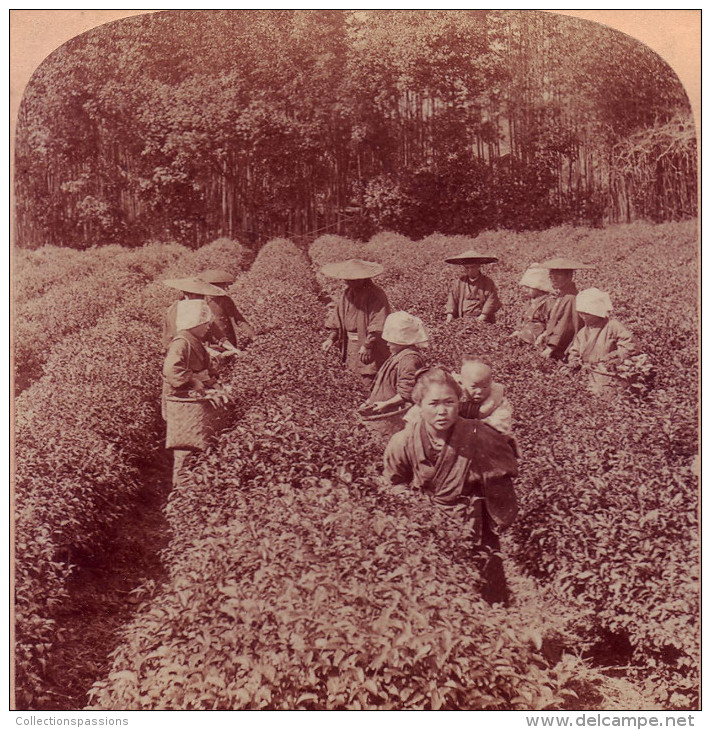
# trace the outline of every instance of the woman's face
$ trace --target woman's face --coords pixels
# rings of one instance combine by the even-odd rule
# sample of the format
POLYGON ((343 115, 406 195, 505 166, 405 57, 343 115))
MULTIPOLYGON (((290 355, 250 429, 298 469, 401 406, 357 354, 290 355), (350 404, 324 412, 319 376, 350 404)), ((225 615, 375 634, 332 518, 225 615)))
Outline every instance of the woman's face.
POLYGON ((464 266, 465 272, 470 279, 475 279, 479 276, 481 268, 479 264, 468 264, 464 266))
POLYGON ((457 421, 459 406, 459 400, 454 390, 449 385, 433 383, 427 390, 420 404, 422 417, 427 425, 439 434, 447 432, 457 421))
POLYGON ((606 322, 606 318, 582 312, 577 313, 583 321, 584 325, 588 327, 600 327, 606 322))
POLYGON ((394 355, 406 348, 408 346, 389 342, 385 342, 391 355, 394 355))
POLYGON ((552 284, 556 289, 560 289, 567 283, 573 280, 573 271, 569 270, 556 269, 552 269, 549 273, 550 280, 552 284))

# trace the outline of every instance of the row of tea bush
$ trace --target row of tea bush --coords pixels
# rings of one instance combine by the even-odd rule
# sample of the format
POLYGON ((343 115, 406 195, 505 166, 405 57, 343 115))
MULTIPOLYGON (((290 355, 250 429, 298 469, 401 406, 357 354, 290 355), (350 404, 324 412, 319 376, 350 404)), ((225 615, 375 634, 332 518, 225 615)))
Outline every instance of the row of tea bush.
MULTIPOLYGON (((38 700, 52 671, 50 660, 53 642, 57 639, 56 614, 67 599, 66 584, 77 562, 87 555, 110 548, 105 543, 109 530, 130 508, 141 485, 143 468, 154 462, 161 449, 163 426, 160 416, 161 326, 165 310, 178 295, 158 282, 127 289, 117 302, 111 283, 133 276, 128 269, 116 270, 120 261, 141 262, 143 277, 190 275, 210 266, 238 269, 249 264, 249 253, 238 244, 221 239, 195 252, 176 246, 157 246, 97 258, 93 272, 87 278, 93 285, 92 298, 102 300, 102 281, 108 284, 103 317, 88 310, 77 332, 45 341, 46 373, 15 400, 15 496, 16 676, 19 706, 29 706, 38 700)), ((57 302, 72 298, 66 285, 57 285, 33 302, 45 302, 49 295, 57 302)))
POLYGON ((402 708, 537 709, 561 706, 573 694, 567 686, 576 669, 572 656, 551 667, 541 651, 547 620, 524 607, 491 608, 478 597, 479 576, 458 534, 429 503, 407 489, 386 488, 377 478, 383 448, 357 421, 352 409, 362 395, 359 384, 319 349, 324 308, 314 291, 310 264, 289 241, 276 240, 263 248, 249 273, 235 284, 234 297, 261 333, 247 357, 238 362, 230 381, 238 394, 239 423, 210 450, 193 460, 189 478, 171 492, 167 512, 173 538, 164 556, 170 578, 124 629, 124 639, 115 652, 112 671, 91 690, 93 709, 337 709, 402 708))

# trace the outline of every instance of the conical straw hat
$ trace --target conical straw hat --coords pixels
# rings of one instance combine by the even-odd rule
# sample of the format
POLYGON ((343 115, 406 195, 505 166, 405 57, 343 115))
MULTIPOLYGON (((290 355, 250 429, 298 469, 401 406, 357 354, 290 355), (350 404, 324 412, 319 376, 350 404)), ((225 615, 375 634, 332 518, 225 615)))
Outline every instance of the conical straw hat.
POLYGON ((235 276, 224 270, 220 269, 209 269, 198 275, 199 279, 208 283, 217 285, 222 284, 232 284, 235 280, 235 276))
POLYGON ((472 250, 468 250, 468 251, 445 259, 445 263, 460 265, 479 264, 494 263, 498 261, 498 257, 488 254, 486 254, 472 250))
POLYGON ((185 278, 164 280, 163 284, 169 287, 180 291, 197 294, 205 296, 225 296, 226 292, 222 289, 207 282, 203 281, 196 277, 187 277, 185 278))
POLYGON ((345 280, 351 280, 368 279, 379 275, 384 272, 383 266, 377 263, 358 259, 349 259, 351 260, 327 264, 321 268, 321 273, 330 278, 345 280))

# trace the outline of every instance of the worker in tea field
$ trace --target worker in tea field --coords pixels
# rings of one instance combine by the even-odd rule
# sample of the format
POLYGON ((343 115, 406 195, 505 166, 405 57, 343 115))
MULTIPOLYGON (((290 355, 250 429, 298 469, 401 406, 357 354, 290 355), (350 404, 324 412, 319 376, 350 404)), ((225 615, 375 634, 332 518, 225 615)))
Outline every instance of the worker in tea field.
POLYGON ((494 322, 496 312, 500 309, 501 305, 496 287, 492 279, 481 272, 481 266, 488 263, 493 263, 499 261, 497 257, 470 250, 464 253, 445 259, 446 263, 462 266, 465 273, 453 283, 448 296, 445 310, 447 323, 461 317, 473 318, 482 322, 494 322))
POLYGON ((462 396, 459 412, 460 416, 466 419, 478 419, 485 423, 504 435, 509 437, 513 437, 513 409, 505 394, 505 389, 503 385, 493 380, 492 367, 487 361, 472 355, 463 355, 459 376, 457 378, 462 388, 462 396))
POLYGON ((413 391, 413 399, 420 409, 421 417, 391 437, 384 454, 384 478, 392 484, 410 484, 426 493, 435 504, 463 526, 466 538, 471 541, 483 580, 482 595, 489 603, 508 603, 508 592, 500 550, 499 533, 513 522, 517 513, 517 503, 512 480, 518 474, 516 457, 505 436, 478 420, 467 420, 459 416, 461 389, 453 375, 441 366, 419 372, 413 391))
POLYGON ((201 280, 195 276, 185 278, 164 280, 164 285, 177 290, 181 293, 181 299, 173 303, 168 309, 165 315, 163 324, 162 339, 163 348, 167 350, 178 330, 176 323, 177 311, 180 301, 193 300, 202 300, 208 296, 219 297, 226 296, 226 291, 214 285, 201 280))
POLYGON ((593 268, 574 260, 563 258, 554 258, 542 263, 541 266, 549 271, 550 280, 554 288, 553 299, 544 332, 537 338, 536 343, 541 349, 541 353, 544 357, 560 360, 565 359, 567 349, 581 325, 581 321, 576 312, 575 301, 577 289, 573 279, 576 270, 593 268))
POLYGON ((390 354, 381 336, 390 309, 386 293, 372 282, 372 278, 383 273, 383 268, 380 264, 356 259, 346 261, 324 265, 320 271, 326 276, 344 281, 347 287, 339 297, 334 308, 328 315, 325 327, 331 331, 321 348, 327 352, 335 344, 339 348, 342 360, 349 369, 360 376, 367 387, 371 388, 377 371, 390 354))
POLYGON ((540 264, 533 263, 524 273, 519 283, 529 301, 518 326, 511 336, 533 345, 542 334, 546 328, 553 301, 551 295, 554 291, 550 278, 548 269, 543 268, 540 264))
POLYGON ((624 380, 614 373, 616 368, 635 354, 637 348, 632 333, 618 320, 610 316, 613 307, 608 293, 595 288, 582 290, 576 297, 576 307, 584 325, 577 333, 569 349, 568 356, 568 365, 574 369, 582 369, 588 373, 588 387, 593 393, 612 395, 625 384, 624 380))
MULTIPOLYGON (((211 336, 221 349, 228 351, 239 352, 238 348, 243 347, 254 339, 254 330, 239 311, 230 295, 226 292, 222 295, 206 295, 206 300, 213 314, 211 336)), ((202 281, 225 290, 234 283, 235 277, 227 271, 218 269, 210 269, 203 272, 197 277, 202 281)))
POLYGON ((424 367, 425 363, 421 350, 428 346, 428 336, 421 319, 403 311, 390 313, 385 321, 382 336, 391 354, 377 373, 369 398, 357 409, 370 429, 388 438, 393 434, 405 426, 404 414, 412 407, 412 391, 414 386, 416 373, 424 367))
MULTIPOLYGON (((164 420, 168 421, 167 396, 186 397, 202 393, 214 384, 214 373, 211 369, 211 358, 204 345, 209 333, 213 315, 207 303, 202 299, 188 299, 177 302, 176 313, 177 332, 168 348, 163 367, 163 387, 162 412, 164 420)), ((173 483, 178 484, 183 463, 189 452, 181 449, 174 449, 173 483)))

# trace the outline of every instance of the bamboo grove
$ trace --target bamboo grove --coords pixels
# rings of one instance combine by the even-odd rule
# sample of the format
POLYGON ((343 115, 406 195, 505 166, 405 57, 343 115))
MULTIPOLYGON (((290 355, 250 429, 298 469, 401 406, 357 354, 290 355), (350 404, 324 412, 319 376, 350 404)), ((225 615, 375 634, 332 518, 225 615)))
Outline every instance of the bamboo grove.
POLYGON ((112 22, 75 38, 54 52, 35 72, 25 92, 18 119, 15 162, 16 238, 20 246, 62 245, 80 248, 115 242, 136 246, 148 240, 176 240, 194 248, 223 235, 256 246, 274 236, 315 238, 322 231, 365 237, 384 227, 415 238, 436 232, 472 234, 487 228, 540 229, 565 223, 595 225, 613 222, 678 220, 696 215, 696 139, 688 101, 676 76, 656 54, 630 37, 594 23, 536 11, 470 11, 213 10, 159 12, 112 22))

